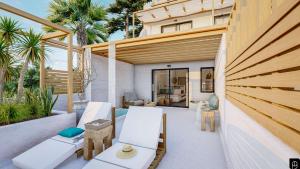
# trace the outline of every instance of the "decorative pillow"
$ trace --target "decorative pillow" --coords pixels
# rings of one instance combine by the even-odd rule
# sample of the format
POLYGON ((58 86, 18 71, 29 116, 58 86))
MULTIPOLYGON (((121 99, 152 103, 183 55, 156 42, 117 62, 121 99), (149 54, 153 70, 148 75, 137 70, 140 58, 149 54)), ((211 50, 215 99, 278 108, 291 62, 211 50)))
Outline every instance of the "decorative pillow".
POLYGON ((84 132, 84 130, 80 128, 72 127, 70 128, 68 128, 63 130, 58 133, 58 135, 69 138, 71 138, 80 134, 84 132))

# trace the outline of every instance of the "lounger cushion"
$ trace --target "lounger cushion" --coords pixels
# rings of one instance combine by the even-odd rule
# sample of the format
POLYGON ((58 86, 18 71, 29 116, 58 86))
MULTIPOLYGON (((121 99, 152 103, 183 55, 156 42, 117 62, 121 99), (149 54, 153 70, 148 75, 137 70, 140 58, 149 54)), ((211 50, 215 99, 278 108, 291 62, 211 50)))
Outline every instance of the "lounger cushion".
POLYGON ((14 165, 17 167, 24 169, 52 169, 72 155, 75 151, 75 145, 50 139, 48 139, 25 152, 12 160, 14 165))
POLYGON ((131 106, 128 112, 124 121, 121 133, 120 132, 119 142, 126 143, 143 147, 147 148, 156 149, 158 144, 163 111, 161 108, 147 107, 139 107, 131 106))
MULTIPOLYGON (((55 136, 50 139, 55 140, 62 142, 64 142, 68 144, 72 144, 76 146, 76 150, 83 148, 84 142, 84 138, 82 138, 77 141, 74 140, 75 137, 72 138, 68 138, 57 135, 55 136)), ((82 135, 76 136, 77 137, 81 137, 79 136, 84 135, 84 133, 80 134, 82 135)))
POLYGON ((79 122, 77 126, 79 128, 85 129, 83 125, 94 120, 101 119, 107 119, 107 120, 111 119, 111 113, 112 105, 111 103, 103 102, 89 102, 79 122))
POLYGON ((94 158, 97 160, 98 160, 113 164, 127 168, 134 169, 147 169, 151 164, 155 157, 156 153, 156 151, 152 149, 145 148, 134 146, 132 147, 135 148, 137 151, 137 155, 130 159, 119 159, 116 155, 116 154, 119 150, 123 148, 124 144, 122 143, 117 143, 94 158))
POLYGON ((84 169, 123 169, 125 168, 115 165, 105 162, 94 159, 89 162, 87 162, 89 163, 82 168, 84 169))

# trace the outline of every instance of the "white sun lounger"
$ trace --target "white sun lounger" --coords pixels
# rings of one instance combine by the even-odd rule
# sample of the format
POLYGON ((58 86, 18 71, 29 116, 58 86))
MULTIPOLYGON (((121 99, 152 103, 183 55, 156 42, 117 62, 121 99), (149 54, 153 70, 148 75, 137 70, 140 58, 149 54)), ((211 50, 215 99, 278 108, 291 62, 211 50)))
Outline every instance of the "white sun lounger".
POLYGON ((83 169, 122 169, 126 168, 133 169, 147 169, 155 158, 159 140, 160 131, 162 120, 163 115, 163 111, 161 108, 145 107, 130 107, 123 124, 122 130, 118 142, 97 156, 86 165, 85 165, 83 169), (115 156, 118 150, 122 149, 124 144, 129 144, 133 146, 137 151, 137 155, 130 159, 120 159, 115 156))
MULTIPOLYGON (((78 150, 82 148, 84 140, 83 137, 83 133, 75 138, 67 138, 57 135, 37 145, 16 157, 12 160, 14 165, 19 168, 24 169, 53 169, 72 155, 78 150)), ((89 102, 77 126, 79 128, 84 129, 84 124, 92 121, 98 119, 111 119, 111 113, 112 107, 111 103, 101 102, 89 102)))

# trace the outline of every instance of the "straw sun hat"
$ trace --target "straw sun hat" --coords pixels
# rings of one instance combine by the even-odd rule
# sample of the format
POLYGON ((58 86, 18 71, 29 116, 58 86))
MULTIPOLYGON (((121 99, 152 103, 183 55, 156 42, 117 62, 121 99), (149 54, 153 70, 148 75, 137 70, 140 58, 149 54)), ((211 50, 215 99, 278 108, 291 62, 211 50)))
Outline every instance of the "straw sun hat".
POLYGON ((129 159, 133 157, 137 154, 137 150, 135 149, 130 145, 124 145, 121 150, 119 150, 116 154, 117 157, 121 159, 129 159))

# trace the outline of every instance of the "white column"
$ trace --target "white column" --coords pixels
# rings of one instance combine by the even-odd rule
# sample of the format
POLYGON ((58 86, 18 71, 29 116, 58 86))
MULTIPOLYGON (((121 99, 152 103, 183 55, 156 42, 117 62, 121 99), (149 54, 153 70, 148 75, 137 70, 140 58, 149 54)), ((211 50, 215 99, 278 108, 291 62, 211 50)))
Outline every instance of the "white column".
MULTIPOLYGON (((84 56, 85 62, 84 60, 85 65, 84 65, 86 70, 84 72, 85 74, 87 70, 91 72, 88 73, 92 74, 90 73, 96 73, 91 71, 92 67, 91 65, 92 63, 91 48, 86 48, 84 52, 84 56)), ((86 100, 91 101, 92 101, 92 90, 91 92, 92 88, 91 86, 93 82, 94 81, 90 82, 87 86, 85 90, 86 98, 86 100)), ((84 79, 86 79, 85 77, 84 79)))
POLYGON ((108 52, 108 102, 112 103, 112 106, 116 107, 116 47, 114 42, 110 42, 108 52))

